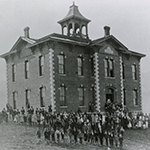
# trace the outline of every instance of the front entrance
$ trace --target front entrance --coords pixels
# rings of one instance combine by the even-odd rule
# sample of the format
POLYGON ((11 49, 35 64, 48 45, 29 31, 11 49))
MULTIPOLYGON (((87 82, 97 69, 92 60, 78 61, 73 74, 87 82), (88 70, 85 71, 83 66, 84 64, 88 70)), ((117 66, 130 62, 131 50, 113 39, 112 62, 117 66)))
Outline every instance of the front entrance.
POLYGON ((110 88, 109 87, 106 91, 106 103, 109 98, 111 102, 114 102, 114 89, 110 88))

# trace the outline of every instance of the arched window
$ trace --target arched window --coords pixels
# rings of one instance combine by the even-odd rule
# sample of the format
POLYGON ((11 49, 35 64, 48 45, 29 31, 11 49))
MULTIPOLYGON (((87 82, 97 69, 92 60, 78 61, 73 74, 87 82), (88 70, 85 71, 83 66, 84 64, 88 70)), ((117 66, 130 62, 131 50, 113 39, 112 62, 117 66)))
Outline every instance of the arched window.
POLYGON ((92 102, 96 103, 95 102, 95 87, 93 86, 91 87, 92 97, 92 102))
POLYGON ((61 85, 60 88, 60 106, 66 106, 66 89, 65 85, 61 85))
POLYGON ((29 61, 27 59, 25 62, 25 79, 28 79, 29 77, 29 61))
POLYGON ((69 24, 68 29, 70 37, 72 34, 73 36, 73 31, 72 24, 69 24))
POLYGON ((39 56, 39 76, 42 76, 44 73, 44 56, 40 55, 42 56, 39 56))
POLYGON ((123 102, 126 107, 126 89, 123 89, 123 102))
POLYGON ((137 80, 137 67, 134 63, 132 66, 132 76, 133 80, 137 80))
POLYGON ((14 63, 12 66, 12 82, 15 82, 16 80, 16 65, 14 63))
POLYGON ((108 99, 112 102, 114 102, 114 89, 112 88, 106 88, 106 101, 107 103, 108 99))
POLYGON ((17 92, 13 92, 12 95, 13 93, 13 108, 16 109, 17 108, 16 104, 17 100, 17 92))
POLYGON ((26 103, 25 101, 26 105, 26 108, 30 108, 30 91, 31 90, 27 89, 25 91, 25 99, 26 103))
POLYGON ((133 102, 134 106, 140 105, 138 103, 138 94, 137 89, 134 89, 133 92, 133 102))
POLYGON ((110 59, 109 62, 109 77, 114 77, 114 64, 112 59, 110 59))
POLYGON ((86 38, 86 27, 84 26, 82 26, 82 37, 86 38))
POLYGON ((81 76, 83 75, 83 57, 81 56, 77 58, 78 71, 78 75, 81 76))
POLYGON ((91 75, 94 76, 94 58, 92 57, 90 58, 91 66, 91 75))
POLYGON ((84 88, 85 87, 81 86, 79 88, 79 106, 84 106, 84 88))
POLYGON ((104 61, 105 72, 105 76, 108 77, 114 77, 114 64, 113 59, 107 59, 107 57, 104 61))
POLYGON ((67 27, 65 25, 63 28, 63 35, 67 35, 67 27))
POLYGON ((80 28, 79 24, 76 23, 75 26, 75 32, 76 36, 80 36, 80 28))
POLYGON ((122 78, 125 79, 125 66, 123 62, 122 65, 122 78))
POLYGON ((39 88, 40 102, 40 107, 45 107, 45 86, 44 88, 43 86, 39 88))
POLYGON ((59 74, 65 74, 65 55, 64 54, 60 54, 58 57, 59 70, 59 74))

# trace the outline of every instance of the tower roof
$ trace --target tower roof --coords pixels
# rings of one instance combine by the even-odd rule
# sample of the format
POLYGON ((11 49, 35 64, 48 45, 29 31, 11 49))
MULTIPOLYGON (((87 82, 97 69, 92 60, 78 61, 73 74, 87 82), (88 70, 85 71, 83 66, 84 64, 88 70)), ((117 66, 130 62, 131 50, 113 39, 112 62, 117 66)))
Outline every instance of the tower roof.
POLYGON ((90 20, 86 18, 79 12, 78 7, 79 6, 77 6, 73 3, 72 7, 71 5, 68 13, 62 20, 61 20, 57 22, 61 24, 63 22, 69 19, 76 18, 83 20, 87 22, 90 22, 90 20))

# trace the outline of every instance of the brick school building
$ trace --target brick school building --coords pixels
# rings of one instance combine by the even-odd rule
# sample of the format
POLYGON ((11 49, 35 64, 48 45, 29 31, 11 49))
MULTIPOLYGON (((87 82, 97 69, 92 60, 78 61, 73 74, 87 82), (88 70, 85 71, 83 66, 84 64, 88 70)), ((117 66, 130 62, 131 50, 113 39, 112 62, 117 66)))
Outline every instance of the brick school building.
POLYGON ((110 27, 106 26, 104 28, 104 36, 101 37, 95 40, 90 39, 88 32, 88 24, 90 20, 84 17, 79 11, 77 6, 74 3, 69 9, 68 15, 58 22, 62 30, 61 34, 54 33, 38 39, 31 38, 29 34, 29 27, 24 28, 24 36, 19 37, 19 38, 8 53, 2 55, 0 56, 6 60, 7 78, 7 96, 9 105, 16 109, 21 109, 21 107, 28 107, 33 106, 34 108, 39 107, 47 108, 50 105, 52 105, 52 111, 75 111, 79 108, 83 111, 88 111, 89 103, 93 102, 95 107, 95 111, 104 111, 105 104, 108 99, 112 102, 117 103, 121 103, 125 109, 132 111, 142 111, 140 61, 145 55, 130 50, 111 34, 110 33, 110 27))

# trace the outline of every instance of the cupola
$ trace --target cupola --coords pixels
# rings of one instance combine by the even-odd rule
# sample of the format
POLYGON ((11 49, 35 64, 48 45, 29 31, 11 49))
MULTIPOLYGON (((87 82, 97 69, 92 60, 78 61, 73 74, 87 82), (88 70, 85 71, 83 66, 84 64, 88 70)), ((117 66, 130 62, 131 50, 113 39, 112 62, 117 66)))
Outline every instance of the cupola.
POLYGON ((79 12, 78 7, 79 6, 77 6, 73 3, 72 7, 71 5, 68 13, 63 19, 57 22, 61 25, 62 31, 62 35, 63 35, 67 34, 65 35, 72 37, 77 37, 86 39, 90 38, 88 36, 88 24, 90 21, 90 20, 86 18, 79 12), (65 32, 66 29, 66 34, 65 32))

